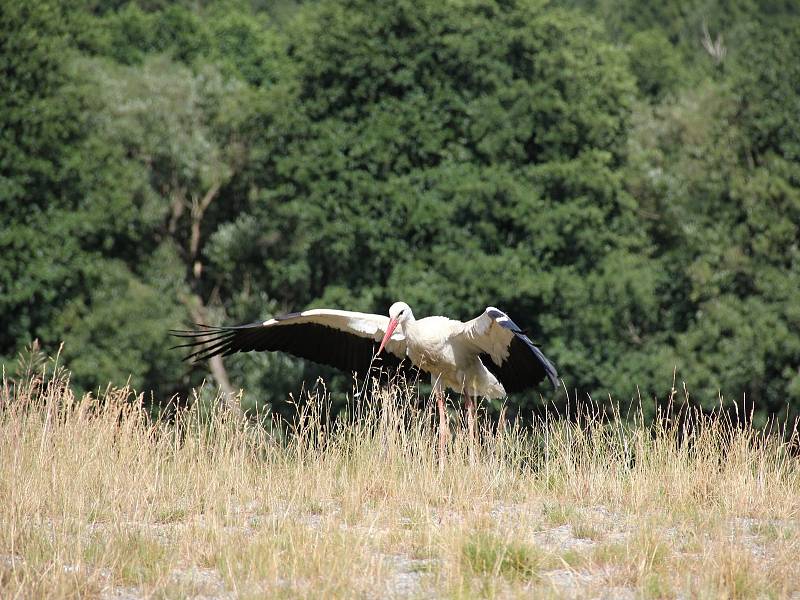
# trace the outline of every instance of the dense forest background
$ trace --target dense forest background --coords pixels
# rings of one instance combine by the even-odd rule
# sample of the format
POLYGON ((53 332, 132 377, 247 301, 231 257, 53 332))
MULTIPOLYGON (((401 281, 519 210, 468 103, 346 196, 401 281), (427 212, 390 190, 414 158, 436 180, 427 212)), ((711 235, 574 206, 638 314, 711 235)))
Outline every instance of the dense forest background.
MULTIPOLYGON (((640 395, 648 411, 669 392, 675 375, 702 405, 745 397, 760 416, 800 412, 800 6, 792 0, 670 0, 660 3, 614 0, 315 1, 1 0, 0 41, 0 357, 8 374, 34 338, 52 355, 64 341, 62 356, 79 390, 128 381, 160 403, 206 379, 245 391, 245 406, 280 403, 325 370, 283 355, 242 355, 211 366, 184 364, 165 332, 192 322, 237 323, 314 305, 385 313, 392 300, 405 299, 417 313, 473 318, 489 303, 505 309, 540 342, 572 393, 625 402, 640 395)), ((540 401, 538 393, 511 399, 520 411, 540 401)))

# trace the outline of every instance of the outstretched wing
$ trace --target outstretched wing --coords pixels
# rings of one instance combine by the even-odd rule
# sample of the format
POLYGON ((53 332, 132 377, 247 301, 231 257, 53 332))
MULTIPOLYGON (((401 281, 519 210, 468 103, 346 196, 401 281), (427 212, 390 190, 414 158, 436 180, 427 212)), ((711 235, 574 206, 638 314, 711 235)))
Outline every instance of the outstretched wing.
MULTIPOLYGON (((175 348, 189 348, 193 350, 186 358, 201 361, 217 355, 227 356, 238 352, 259 351, 281 351, 319 363, 329 365, 344 371, 363 373, 367 371, 389 323, 387 316, 331 309, 313 309, 280 316, 261 322, 229 327, 215 327, 200 325, 200 329, 187 331, 170 331, 173 336, 186 339, 188 343, 180 344, 175 348)), ((410 362, 406 357, 406 341, 401 332, 396 331, 386 345, 384 354, 374 359, 373 367, 385 367, 394 369, 402 365, 410 367, 410 362)))
POLYGON ((505 313, 494 307, 488 307, 482 315, 464 324, 462 332, 458 334, 460 338, 474 346, 484 364, 502 384, 507 393, 518 392, 535 386, 547 377, 554 387, 558 387, 558 375, 554 366, 528 337, 505 313))

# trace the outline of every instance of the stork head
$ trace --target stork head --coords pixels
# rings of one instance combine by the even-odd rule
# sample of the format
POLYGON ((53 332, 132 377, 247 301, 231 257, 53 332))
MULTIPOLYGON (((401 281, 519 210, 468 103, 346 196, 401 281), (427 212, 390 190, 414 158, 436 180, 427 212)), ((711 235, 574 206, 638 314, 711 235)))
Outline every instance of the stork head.
POLYGON ((401 323, 403 323, 414 317, 410 306, 404 302, 399 301, 394 303, 389 310, 389 316, 391 320, 395 320, 401 323))
POLYGON ((396 302, 389 308, 389 316, 390 320, 386 331, 379 348, 378 353, 379 355, 381 353, 385 345, 391 337, 398 324, 403 324, 414 318, 411 308, 405 302, 396 302))

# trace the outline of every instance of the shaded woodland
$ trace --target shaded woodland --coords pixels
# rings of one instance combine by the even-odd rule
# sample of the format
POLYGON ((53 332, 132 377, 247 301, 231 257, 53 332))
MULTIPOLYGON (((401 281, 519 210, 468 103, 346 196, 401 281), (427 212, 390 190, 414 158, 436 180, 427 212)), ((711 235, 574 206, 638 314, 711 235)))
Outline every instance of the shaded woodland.
MULTIPOLYGON (((641 399, 647 412, 684 382, 697 403, 709 409, 723 397, 752 403, 758 419, 800 412, 800 11, 796 2, 672 0, 656 5, 625 0, 499 1, 189 1, 4 0, 0 19, 0 363, 12 374, 34 338, 48 354, 60 353, 76 388, 87 390, 127 381, 159 403, 203 381, 245 390, 244 407, 267 405, 285 411, 287 394, 331 372, 290 357, 270 354, 238 356, 212 366, 184 364, 165 332, 192 322, 236 323, 309 307, 337 307, 383 313, 395 299, 407 301, 419 316, 436 313, 469 320, 489 304, 502 307, 544 347, 571 392, 600 401, 641 399)), ((523 414, 542 401, 537 393, 510 398, 511 406, 523 414)))

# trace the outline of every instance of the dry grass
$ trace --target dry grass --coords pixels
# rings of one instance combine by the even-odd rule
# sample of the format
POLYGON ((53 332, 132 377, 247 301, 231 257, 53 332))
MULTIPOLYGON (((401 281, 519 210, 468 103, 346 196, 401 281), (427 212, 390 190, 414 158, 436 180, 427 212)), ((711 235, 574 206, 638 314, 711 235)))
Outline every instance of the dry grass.
POLYGON ((260 427, 223 411, 188 410, 173 423, 152 423, 127 389, 109 390, 100 398, 72 396, 65 373, 3 382, 0 405, 0 598, 72 597, 136 598, 233 597, 419 598, 530 597, 776 598, 800 595, 796 561, 800 553, 800 463, 781 438, 734 426, 721 417, 693 415, 681 425, 646 425, 588 415, 576 421, 545 419, 526 432, 509 426, 500 433, 485 431, 473 449, 458 422, 442 471, 436 461, 432 413, 409 409, 408 391, 397 387, 374 395, 382 410, 360 410, 345 424, 325 424, 319 398, 311 400, 291 434, 279 440, 260 427))

